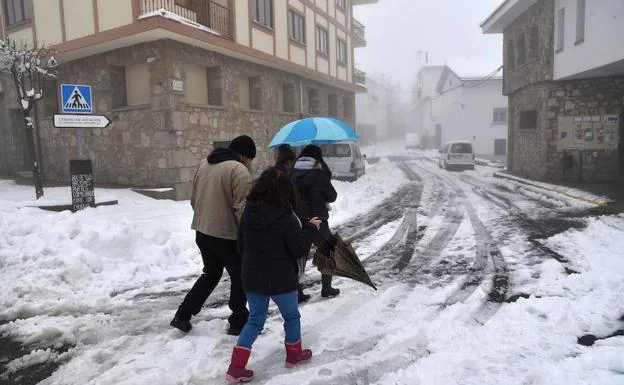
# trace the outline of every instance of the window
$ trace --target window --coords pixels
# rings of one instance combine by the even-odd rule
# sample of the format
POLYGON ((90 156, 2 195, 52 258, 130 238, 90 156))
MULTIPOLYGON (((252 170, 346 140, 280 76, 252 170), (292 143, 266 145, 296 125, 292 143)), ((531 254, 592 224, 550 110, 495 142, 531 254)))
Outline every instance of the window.
POLYGON ((563 51, 564 47, 565 20, 565 10, 566 9, 562 8, 557 11, 556 28, 556 43, 555 48, 557 52, 563 51))
POLYGON ((344 143, 337 143, 333 144, 324 144, 320 145, 322 152, 323 156, 327 158, 340 157, 351 157, 351 145, 344 143))
POLYGON ((353 101, 351 98, 344 98, 343 101, 344 117, 347 118, 352 118, 354 110, 353 101))
POLYGON ((506 139, 494 139, 494 155, 506 155, 507 151, 507 146, 506 139))
POLYGON ((292 10, 289 10, 289 20, 288 18, 289 26, 289 34, 290 38, 305 45, 305 20, 304 16, 292 10))
POLYGON ((253 12, 253 20, 264 25, 268 27, 273 27, 272 19, 273 15, 272 10, 272 0, 252 0, 253 12))
POLYGON ((124 67, 120 66, 113 66, 110 70, 110 89, 116 91, 112 93, 112 102, 111 104, 112 108, 117 108, 127 106, 127 99, 126 94, 127 90, 126 77, 126 72, 124 67))
POLYGON ((328 116, 337 117, 338 115, 338 100, 337 95, 333 94, 329 94, 328 97, 328 116))
POLYGON ((262 97, 261 80, 260 76, 248 77, 249 97, 249 108, 255 110, 262 110, 262 97))
POLYGON ((575 43, 578 44, 583 42, 585 37, 585 26, 586 4, 586 0, 577 0, 577 6, 576 29, 576 38, 575 43))
POLYGON ((250 76, 252 77, 241 76, 239 80, 239 105, 241 109, 262 110, 262 99, 261 80, 260 76, 250 76))
POLYGON ((507 122, 507 108, 503 107, 504 108, 494 108, 493 111, 493 124, 506 124, 507 122))
POLYGON ((207 75, 208 99, 208 104, 215 106, 223 106, 223 92, 221 76, 221 67, 210 67, 206 69, 207 75))
POLYGON ((512 71, 515 67, 515 50, 514 46, 513 41, 510 41, 507 45, 507 69, 512 71))
POLYGON ((336 6, 340 8, 345 9, 346 3, 345 5, 346 1, 347 0, 336 0, 336 6))
POLYGON ((518 36, 517 41, 517 65, 520 66, 526 63, 526 41, 524 32, 518 36))
POLYGON ((347 45, 345 41, 341 39, 337 39, 337 59, 338 63, 345 65, 347 64, 347 45))
POLYGON ((308 113, 311 115, 316 115, 320 114, 320 108, 319 91, 315 89, 308 89, 307 93, 308 95, 308 113))
POLYGON ((452 143, 451 146, 450 152, 453 153, 465 154, 469 154, 473 152, 471 143, 452 143))
POLYGON ((295 85, 286 83, 287 84, 283 84, 281 98, 282 96, 282 112, 295 113, 295 85))
POLYGON ((151 93, 149 68, 147 63, 142 63, 125 67, 126 99, 126 105, 129 106, 147 104, 150 102, 151 93))
POLYGON ((537 111, 533 110, 529 110, 531 111, 521 111, 520 114, 520 121, 519 128, 522 129, 536 129, 537 127, 537 111))
POLYGON ((185 73, 184 86, 184 91, 187 103, 198 104, 204 105, 208 104, 208 87, 207 72, 205 68, 199 65, 185 64, 184 69, 185 73))
POLYGON ((329 48, 328 31, 317 25, 316 30, 316 42, 317 52, 322 55, 327 56, 328 56, 329 52, 329 48))
POLYGON ((539 30, 537 25, 530 27, 529 42, 529 60, 532 60, 537 58, 538 56, 539 42, 539 30))
POLYGON ((32 19, 32 0, 5 0, 5 8, 4 8, 6 20, 7 25, 11 26, 12 25, 27 21, 32 19))

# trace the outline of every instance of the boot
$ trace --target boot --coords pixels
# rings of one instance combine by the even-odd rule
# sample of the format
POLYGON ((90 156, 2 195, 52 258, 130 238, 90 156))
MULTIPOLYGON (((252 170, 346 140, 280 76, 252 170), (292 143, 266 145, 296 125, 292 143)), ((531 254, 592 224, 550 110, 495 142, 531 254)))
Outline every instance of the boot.
POLYGON ((340 292, 340 290, 331 286, 332 278, 332 276, 323 274, 321 282, 322 284, 321 296, 325 298, 338 296, 340 292))
POLYGON ((298 290, 298 303, 303 303, 308 301, 312 297, 309 295, 304 293, 302 285, 300 283, 298 290))
POLYGON ((285 346, 287 355, 285 362, 285 368, 291 368, 303 364, 308 363, 311 359, 312 355, 312 351, 309 349, 302 349, 301 339, 300 340, 292 344, 285 342, 285 346))
POLYGON ((232 353, 231 360, 226 376, 226 380, 231 383, 235 383, 248 382, 253 379, 253 371, 246 369, 246 366, 252 349, 240 346, 235 346, 232 353))
POLYGON ((179 316, 175 316, 170 323, 170 326, 172 326, 182 331, 182 332, 187 333, 192 329, 192 324, 191 326, 190 320, 183 319, 179 316))

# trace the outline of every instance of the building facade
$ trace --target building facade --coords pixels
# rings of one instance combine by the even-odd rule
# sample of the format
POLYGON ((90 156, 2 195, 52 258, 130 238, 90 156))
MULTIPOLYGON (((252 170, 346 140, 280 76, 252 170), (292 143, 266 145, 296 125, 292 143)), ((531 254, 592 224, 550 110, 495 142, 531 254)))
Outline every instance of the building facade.
POLYGON ((624 46, 618 37, 624 33, 624 3, 589 0, 505 0, 482 25, 484 33, 503 33, 504 71, 503 94, 509 97, 509 142, 508 169, 516 174, 542 180, 568 180, 601 181, 614 180, 624 175, 624 161, 622 119, 624 111, 624 46))
POLYGON ((496 73, 486 76, 496 68, 485 69, 478 71, 455 70, 449 65, 423 67, 418 76, 420 87, 416 92, 416 103, 422 136, 428 139, 428 148, 439 148, 446 142, 454 140, 465 140, 473 143, 474 151, 477 156, 491 160, 505 161, 507 149, 507 98, 502 95, 502 77, 496 73))
MULTIPOLYGON (((258 156, 254 166, 256 172, 273 162, 273 153, 266 148, 274 133, 286 123, 304 116, 335 116, 355 126, 355 93, 366 91, 354 74, 354 49, 365 45, 364 26, 353 18, 353 7, 362 1, 349 0, 2 0, 2 33, 14 41, 56 47, 61 65, 58 80, 46 83, 46 97, 37 105, 38 135, 46 180, 65 181, 69 179, 69 160, 76 157, 78 139, 84 156, 93 160, 95 183, 148 187, 173 187, 177 199, 188 198, 196 165, 214 148, 243 133, 252 136, 258 145, 258 156), (60 112, 59 86, 63 83, 91 85, 94 113, 107 115, 113 122, 106 128, 86 130, 81 140, 74 130, 53 128, 52 114, 60 112)), ((0 158, 0 172, 7 174, 26 169, 20 142, 20 122, 10 79, 4 77, 0 112, 2 136, 11 138, 0 145, 5 156, 0 158)))

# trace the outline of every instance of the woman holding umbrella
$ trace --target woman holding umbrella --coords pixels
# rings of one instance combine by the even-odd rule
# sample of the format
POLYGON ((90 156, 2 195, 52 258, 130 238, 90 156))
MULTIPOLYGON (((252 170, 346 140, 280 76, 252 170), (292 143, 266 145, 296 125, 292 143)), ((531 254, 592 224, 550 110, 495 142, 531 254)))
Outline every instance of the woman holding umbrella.
MULTIPOLYGON (((291 173, 291 179, 297 188, 299 193, 304 197, 308 212, 303 215, 308 218, 301 218, 303 221, 309 218, 317 217, 323 220, 319 230, 321 236, 325 241, 318 242, 317 247, 324 245, 329 245, 329 241, 331 234, 327 220, 329 215, 328 208, 330 203, 335 201, 337 196, 336 191, 331 183, 331 171, 323 159, 321 147, 314 145, 307 145, 301 152, 295 163, 294 167, 291 173)), ((323 274, 321 283, 322 285, 321 296, 325 298, 339 296, 340 290, 331 286, 332 276, 323 274)))

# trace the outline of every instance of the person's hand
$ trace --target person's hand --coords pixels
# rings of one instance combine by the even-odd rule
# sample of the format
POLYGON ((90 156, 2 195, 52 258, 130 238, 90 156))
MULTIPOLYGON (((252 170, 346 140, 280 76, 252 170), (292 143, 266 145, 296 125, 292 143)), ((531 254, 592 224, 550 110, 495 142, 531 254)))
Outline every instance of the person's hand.
POLYGON ((313 224, 317 229, 317 231, 320 227, 321 222, 322 224, 322 220, 317 217, 316 217, 309 219, 309 223, 313 224))

